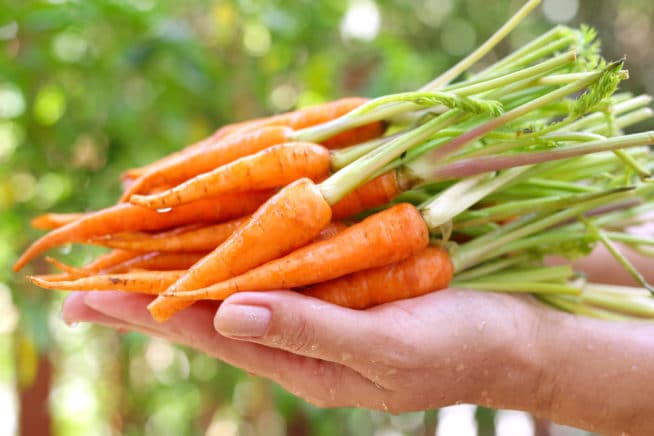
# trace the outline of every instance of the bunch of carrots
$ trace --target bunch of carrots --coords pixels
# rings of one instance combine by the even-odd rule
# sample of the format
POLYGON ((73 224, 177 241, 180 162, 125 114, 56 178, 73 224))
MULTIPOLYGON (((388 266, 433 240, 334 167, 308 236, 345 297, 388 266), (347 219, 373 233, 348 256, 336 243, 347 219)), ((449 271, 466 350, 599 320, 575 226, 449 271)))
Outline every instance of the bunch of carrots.
POLYGON ((627 229, 654 207, 653 160, 649 145, 654 144, 654 132, 624 134, 622 130, 652 116, 651 97, 617 92, 619 83, 628 77, 622 61, 608 62, 602 59, 593 29, 556 27, 479 72, 469 70, 540 3, 530 0, 500 29, 469 56, 419 90, 369 99, 349 97, 293 112, 226 125, 207 138, 144 167, 127 170, 123 175, 124 192, 117 204, 92 213, 48 214, 33 219, 34 227, 51 231, 31 245, 13 266, 17 271, 48 249, 71 242, 107 246, 110 250, 85 266, 75 267, 47 258, 61 273, 28 277, 38 287, 62 290, 118 290, 156 295, 149 308, 154 318, 162 322, 200 299, 223 300, 235 292, 291 289, 357 310, 457 285, 484 291, 527 292, 560 309, 603 318, 654 317, 652 289, 617 248, 616 241, 651 255, 652 238, 632 236, 627 229), (574 260, 601 243, 642 283, 642 288, 611 287, 588 283, 570 265, 546 266, 544 256, 557 255, 574 260))

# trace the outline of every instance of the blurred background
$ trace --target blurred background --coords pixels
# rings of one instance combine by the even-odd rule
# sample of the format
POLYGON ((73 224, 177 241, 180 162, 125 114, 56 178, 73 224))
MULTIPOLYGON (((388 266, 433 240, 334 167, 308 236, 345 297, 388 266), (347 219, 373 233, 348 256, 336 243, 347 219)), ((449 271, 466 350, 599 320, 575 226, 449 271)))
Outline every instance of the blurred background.
MULTIPOLYGON (((135 334, 119 335, 112 331, 88 325, 64 326, 58 313, 64 296, 30 287, 9 268, 21 250, 40 234, 29 227, 29 218, 46 211, 64 212, 97 209, 117 201, 120 189, 118 174, 124 169, 146 163, 205 136, 224 123, 305 106, 346 95, 372 96, 418 88, 473 49, 505 21, 524 1, 520 0, 427 0, 416 2, 397 0, 339 0, 320 3, 308 0, 160 0, 0 0, 0 265, 0 416, 0 435, 274 435, 502 435, 581 435, 586 433, 537 420, 524 413, 479 409, 468 405, 398 416, 363 410, 319 410, 274 385, 198 353, 135 334)), ((650 0, 543 0, 543 5, 495 51, 497 57, 557 24, 588 24, 598 29, 607 59, 626 57, 631 79, 622 86, 636 93, 654 91, 654 3, 650 0)), ((88 247, 66 246, 55 254, 64 261, 79 265, 100 252, 88 247)), ((46 264, 35 262, 27 272, 47 272, 46 264)))

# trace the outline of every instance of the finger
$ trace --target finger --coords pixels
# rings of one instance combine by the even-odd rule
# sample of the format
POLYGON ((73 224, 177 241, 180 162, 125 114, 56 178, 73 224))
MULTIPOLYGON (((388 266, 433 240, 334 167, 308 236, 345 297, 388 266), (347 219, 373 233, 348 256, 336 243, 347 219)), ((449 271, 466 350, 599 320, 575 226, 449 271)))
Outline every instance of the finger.
POLYGON ((392 364, 398 354, 405 350, 406 345, 396 339, 400 337, 388 323, 394 321, 387 319, 381 311, 358 311, 344 308, 293 292, 244 292, 233 295, 223 302, 214 318, 214 327, 223 335, 237 339, 246 340, 281 349, 297 354, 343 364, 362 371, 368 371, 371 362, 392 364))
POLYGON ((258 344, 230 339, 220 335, 213 329, 213 315, 215 311, 210 305, 194 305, 177 314, 166 323, 158 323, 152 319, 147 309, 151 297, 113 292, 91 292, 85 298, 86 304, 98 311, 111 317, 130 324, 136 330, 148 332, 200 350, 210 355, 247 371, 273 380, 289 391, 319 406, 328 407, 363 405, 378 408, 382 401, 383 389, 349 368, 330 362, 292 354, 285 351, 258 344))
POLYGON ((79 292, 74 292, 65 299, 62 308, 62 317, 65 323, 69 325, 73 325, 79 322, 89 322, 111 328, 123 333, 129 331, 139 331, 146 334, 151 334, 153 331, 144 331, 144 329, 137 329, 132 325, 121 320, 108 316, 97 311, 86 305, 84 301, 85 297, 85 293, 79 292))

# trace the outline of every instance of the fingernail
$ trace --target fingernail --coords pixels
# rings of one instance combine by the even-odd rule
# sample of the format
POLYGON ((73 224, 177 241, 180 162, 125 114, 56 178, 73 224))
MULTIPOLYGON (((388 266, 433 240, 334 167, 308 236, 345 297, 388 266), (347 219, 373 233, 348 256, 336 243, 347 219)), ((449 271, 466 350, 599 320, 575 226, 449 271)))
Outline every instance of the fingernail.
POLYGON ((271 313, 269 309, 265 307, 234 304, 223 304, 219 309, 214 319, 214 326, 216 330, 224 336, 257 338, 265 335, 268 329, 271 318, 271 313))

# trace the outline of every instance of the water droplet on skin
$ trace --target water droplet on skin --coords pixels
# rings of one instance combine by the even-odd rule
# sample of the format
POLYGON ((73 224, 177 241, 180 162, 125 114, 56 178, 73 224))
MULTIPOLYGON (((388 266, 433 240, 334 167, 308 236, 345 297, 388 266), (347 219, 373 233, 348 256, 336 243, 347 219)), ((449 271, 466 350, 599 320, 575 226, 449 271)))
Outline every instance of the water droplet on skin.
POLYGON ((318 345, 317 344, 313 344, 310 346, 310 350, 314 352, 318 349, 318 345))
POLYGON ((456 368, 456 371, 459 372, 463 371, 465 369, 465 365, 461 363, 459 363, 456 368))
POLYGON ((281 335, 271 335, 269 339, 271 343, 276 344, 280 343, 281 341, 281 335))
POLYGON ((389 408, 385 402, 381 402, 381 406, 384 411, 388 411, 389 409, 389 408))
POLYGON ((480 333, 481 332, 485 329, 486 323, 486 321, 482 321, 477 327, 477 329, 480 333))
POLYGON ((329 388, 328 393, 329 391, 329 396, 331 400, 334 400, 336 396, 336 392, 334 388, 329 388))

